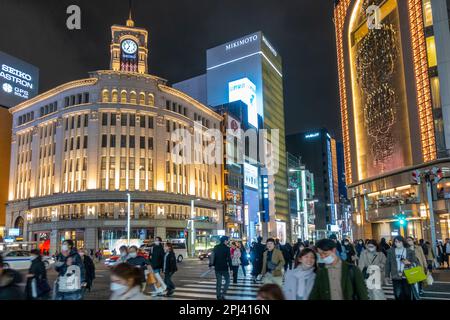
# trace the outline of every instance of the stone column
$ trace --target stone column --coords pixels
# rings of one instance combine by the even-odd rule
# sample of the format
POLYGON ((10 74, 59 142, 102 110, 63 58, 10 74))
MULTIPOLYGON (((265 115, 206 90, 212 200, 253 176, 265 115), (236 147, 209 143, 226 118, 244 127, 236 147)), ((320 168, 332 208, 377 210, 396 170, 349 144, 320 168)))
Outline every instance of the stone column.
POLYGON ((99 247, 97 229, 98 228, 87 228, 85 229, 84 238, 84 246, 88 251, 89 253, 90 249, 94 249, 94 253, 99 247))
POLYGON ((57 250, 59 251, 58 231, 55 229, 51 231, 50 236, 50 255, 55 253, 57 250))
POLYGON ((63 118, 59 117, 56 124, 56 131, 55 142, 56 146, 55 151, 55 156, 54 189, 54 193, 58 193, 62 191, 62 163, 64 139, 63 135, 64 135, 63 127, 62 122, 63 124, 63 118))
POLYGON ((98 188, 98 169, 97 171, 99 160, 100 160, 98 156, 99 148, 98 144, 99 140, 99 134, 98 111, 92 111, 89 117, 88 136, 87 165, 87 186, 88 190, 94 190, 98 188))
POLYGON ((166 227, 156 227, 155 230, 155 237, 161 237, 161 238, 164 242, 166 238, 166 227))

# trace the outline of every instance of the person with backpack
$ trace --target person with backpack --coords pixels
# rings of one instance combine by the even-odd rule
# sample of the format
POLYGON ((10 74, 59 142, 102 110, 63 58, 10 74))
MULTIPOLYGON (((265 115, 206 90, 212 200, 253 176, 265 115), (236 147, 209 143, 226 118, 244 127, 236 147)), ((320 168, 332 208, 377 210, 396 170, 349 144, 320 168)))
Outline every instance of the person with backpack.
POLYGON ((51 287, 49 286, 47 278, 47 274, 45 265, 42 260, 39 249, 34 249, 30 251, 32 261, 28 271, 27 278, 26 288, 25 289, 27 300, 47 300, 51 291, 51 287))
POLYGON ((61 248, 61 252, 57 257, 55 264, 55 270, 59 273, 56 281, 55 300, 82 300, 82 286, 85 285, 85 268, 80 256, 72 240, 69 239, 64 241, 61 248))
POLYGON ((382 289, 382 285, 385 278, 385 272, 386 257, 378 248, 376 240, 369 240, 367 243, 366 250, 362 251, 361 255, 358 262, 358 268, 362 271, 368 290, 370 300, 386 300, 384 293, 382 289))
POLYGON ((318 269, 314 285, 308 300, 368 300, 368 294, 362 273, 357 267, 340 259, 337 253, 336 242, 329 239, 323 239, 317 242, 316 246, 320 258, 319 262, 322 266, 318 269))
POLYGON ((394 246, 388 250, 385 271, 386 282, 392 281, 395 300, 413 300, 412 289, 411 285, 408 282, 404 273, 405 269, 413 265, 418 263, 414 250, 410 249, 408 244, 402 236, 396 236, 394 239, 394 246))
POLYGON ((257 239, 257 243, 255 243, 251 251, 252 271, 252 279, 255 284, 257 279, 259 281, 258 277, 261 273, 263 262, 263 255, 265 250, 265 246, 262 243, 262 239, 263 239, 260 235, 257 239))
POLYGON ((239 269, 241 261, 241 251, 237 247, 235 242, 232 242, 231 245, 230 252, 232 263, 233 283, 233 284, 237 284, 238 274, 239 269))
POLYGON ((177 263, 172 244, 171 243, 167 243, 164 245, 164 249, 165 253, 163 266, 162 270, 164 275, 164 283, 165 283, 167 287, 167 291, 166 296, 169 297, 173 294, 175 289, 175 285, 172 280, 172 277, 174 273, 178 270, 177 267, 177 263))

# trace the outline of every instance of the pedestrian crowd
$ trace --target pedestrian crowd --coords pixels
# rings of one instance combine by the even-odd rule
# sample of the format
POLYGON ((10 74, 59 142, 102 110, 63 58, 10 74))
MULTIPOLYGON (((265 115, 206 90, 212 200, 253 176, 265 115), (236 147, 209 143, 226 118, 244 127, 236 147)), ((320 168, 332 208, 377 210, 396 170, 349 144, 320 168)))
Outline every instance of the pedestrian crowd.
POLYGON ((259 236, 256 242, 252 243, 248 255, 243 243, 230 242, 228 237, 223 236, 211 254, 209 265, 214 268, 216 276, 216 298, 224 301, 230 284, 230 271, 231 269, 233 283, 237 283, 239 267, 241 266, 245 277, 246 273, 245 267, 251 262, 252 268, 251 274, 253 283, 262 283, 256 299, 268 300, 386 300, 382 285, 392 285, 395 300, 419 300, 424 293, 424 288, 433 283, 432 273, 434 269, 444 267, 450 268, 450 239, 445 239, 445 243, 437 241, 435 254, 429 241, 419 240, 409 237, 397 236, 387 242, 383 237, 380 242, 373 239, 351 241, 345 238, 340 242, 334 234, 316 242, 299 240, 294 244, 281 244, 278 239, 267 238, 265 245, 259 236))

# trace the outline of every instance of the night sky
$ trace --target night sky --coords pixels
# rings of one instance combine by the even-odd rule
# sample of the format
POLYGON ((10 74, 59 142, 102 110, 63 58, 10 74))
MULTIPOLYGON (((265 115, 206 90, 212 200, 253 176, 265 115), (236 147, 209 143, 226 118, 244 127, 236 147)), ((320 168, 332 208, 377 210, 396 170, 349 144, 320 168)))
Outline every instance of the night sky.
MULTIPOLYGON (((341 138, 333 15, 333 0, 165 0, 161 1, 147 0, 133 0, 133 17, 136 26, 149 30, 149 73, 168 79, 171 84, 206 72, 206 50, 259 30, 263 32, 281 55, 283 59, 286 129, 288 134, 319 127, 327 127, 337 139, 341 138)), ((66 82, 87 77, 87 72, 109 68, 109 47, 111 39, 110 26, 114 24, 124 25, 128 15, 128 0, 0 0, 0 50, 37 66, 40 70, 40 93, 66 82), (67 30, 66 25, 66 8, 73 3, 79 5, 82 11, 82 30, 67 30)))

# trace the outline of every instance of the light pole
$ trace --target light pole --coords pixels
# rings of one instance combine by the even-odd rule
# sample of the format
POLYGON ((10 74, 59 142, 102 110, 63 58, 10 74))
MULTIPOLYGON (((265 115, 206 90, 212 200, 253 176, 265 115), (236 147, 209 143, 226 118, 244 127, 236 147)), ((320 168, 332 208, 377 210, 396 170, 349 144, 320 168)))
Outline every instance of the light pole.
POLYGON ((130 223, 131 225, 131 197, 130 193, 127 193, 127 203, 128 201, 127 208, 127 242, 128 248, 130 245, 130 236, 131 228, 130 223))
POLYGON ((191 218, 188 223, 188 226, 190 226, 190 242, 189 240, 191 251, 191 257, 194 257, 195 255, 195 237, 196 239, 195 231, 195 227, 194 222, 196 217, 195 216, 195 210, 194 205, 195 201, 200 201, 200 199, 196 198, 198 199, 192 199, 191 202, 191 218))

